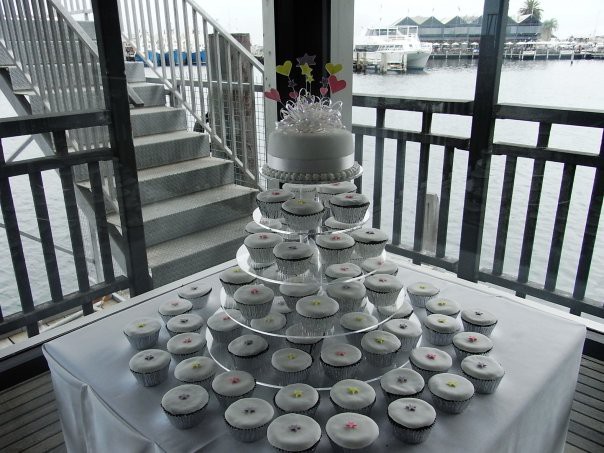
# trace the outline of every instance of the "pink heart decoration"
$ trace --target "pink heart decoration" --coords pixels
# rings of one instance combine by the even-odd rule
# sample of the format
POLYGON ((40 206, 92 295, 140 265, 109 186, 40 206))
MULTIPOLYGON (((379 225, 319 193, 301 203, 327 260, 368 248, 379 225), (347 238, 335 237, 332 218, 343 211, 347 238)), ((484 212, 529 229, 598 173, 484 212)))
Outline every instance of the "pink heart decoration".
POLYGON ((264 94, 266 98, 273 100, 277 102, 280 102, 281 100, 279 92, 274 88, 273 88, 268 91, 265 91, 264 94))
POLYGON ((294 91, 290 92, 288 94, 290 98, 296 100, 298 96, 298 92, 294 91))
POLYGON ((321 87, 319 90, 322 96, 326 96, 326 95, 328 92, 328 88, 326 87, 321 87))
POLYGON ((329 86, 331 90, 332 94, 336 93, 339 91, 343 90, 347 85, 345 80, 338 80, 336 76, 334 75, 330 75, 328 79, 329 86))

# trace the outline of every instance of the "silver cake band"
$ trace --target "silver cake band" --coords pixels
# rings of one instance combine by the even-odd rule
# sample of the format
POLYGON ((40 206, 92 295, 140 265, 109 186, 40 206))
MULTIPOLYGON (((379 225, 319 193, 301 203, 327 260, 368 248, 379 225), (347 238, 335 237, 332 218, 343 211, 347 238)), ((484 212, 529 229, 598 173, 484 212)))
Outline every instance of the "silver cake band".
POLYGON ((322 171, 321 168, 329 168, 329 172, 339 171, 347 169, 354 165, 354 154, 338 158, 324 159, 319 160, 297 159, 282 158, 273 156, 269 154, 267 157, 267 163, 269 167, 275 170, 287 172, 313 172, 322 171))

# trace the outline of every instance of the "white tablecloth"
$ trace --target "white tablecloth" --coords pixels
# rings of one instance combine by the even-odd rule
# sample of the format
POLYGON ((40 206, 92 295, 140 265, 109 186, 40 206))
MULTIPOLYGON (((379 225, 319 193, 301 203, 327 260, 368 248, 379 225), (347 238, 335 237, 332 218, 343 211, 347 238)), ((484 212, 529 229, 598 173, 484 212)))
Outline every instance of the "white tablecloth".
MULTIPOLYGON (((490 290, 452 279, 442 280, 413 266, 401 268, 398 275, 405 284, 420 280, 434 282, 441 290, 441 295, 456 300, 465 308, 479 307, 497 314, 499 323, 492 336, 495 345, 491 354, 506 368, 506 375, 494 395, 476 395, 467 410, 458 416, 437 412, 437 422, 428 440, 419 446, 404 445, 392 437, 385 413, 386 406, 378 386, 378 399, 372 413, 380 428, 380 436, 370 451, 385 452, 393 449, 414 452, 505 452, 540 453, 559 452, 563 449, 585 333, 583 325, 524 305, 516 300, 494 295, 490 290)), ((122 329, 127 322, 141 316, 156 315, 157 305, 177 295, 174 289, 139 305, 106 318, 46 344, 44 350, 51 372, 66 444, 70 452, 128 453, 141 452, 220 452, 243 448, 247 451, 270 451, 270 446, 265 439, 249 445, 236 443, 228 434, 217 402, 212 397, 204 423, 192 429, 181 431, 171 426, 160 408, 162 394, 179 383, 173 377, 174 362, 170 368, 170 379, 156 387, 144 388, 137 384, 128 367, 128 361, 135 352, 123 336, 122 329)), ((211 303, 202 313, 207 319, 218 303, 220 285, 216 274, 203 280, 214 287, 211 303)), ((335 413, 325 393, 316 419, 324 427, 326 420, 335 413)), ((255 395, 271 401, 275 390, 258 387, 255 395)), ((330 452, 329 443, 324 433, 318 451, 330 452)), ((159 346, 164 348, 169 335, 162 329, 159 346)), ((459 363, 455 360, 452 372, 459 372, 459 363)), ((443 348, 454 356, 451 346, 443 348)), ((421 319, 424 310, 416 310, 421 319)))

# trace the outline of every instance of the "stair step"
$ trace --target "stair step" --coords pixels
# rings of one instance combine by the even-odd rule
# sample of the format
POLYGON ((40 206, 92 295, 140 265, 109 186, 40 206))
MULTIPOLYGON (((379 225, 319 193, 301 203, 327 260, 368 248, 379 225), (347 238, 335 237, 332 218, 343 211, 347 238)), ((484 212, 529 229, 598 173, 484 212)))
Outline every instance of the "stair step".
POLYGON ((187 129, 186 112, 182 109, 162 106, 160 107, 148 107, 133 109, 130 112, 133 137, 138 137, 155 134, 178 131, 187 129))
POLYGON ((157 84, 145 82, 132 82, 127 85, 140 97, 143 102, 145 107, 158 106, 165 106, 166 100, 164 86, 161 84, 157 84))
MULTIPOLYGON (((241 186, 231 184, 153 203, 142 207, 143 220, 147 247, 185 235, 217 226, 247 215, 251 215, 255 205, 256 190, 241 186)), ((108 217, 108 223, 119 226, 119 218, 116 213, 108 217)))
POLYGON ((207 134, 183 130, 173 132, 135 137, 133 141, 135 149, 137 168, 141 170, 148 168, 209 156, 210 152, 209 140, 207 134))
POLYGON ((140 82, 144 82, 146 81, 144 65, 142 62, 125 61, 125 72, 128 83, 140 82))
POLYGON ((246 234, 244 229, 246 224, 250 221, 250 217, 246 216, 236 220, 222 224, 218 226, 155 245, 147 249, 148 261, 152 276, 154 287, 158 287, 219 264, 235 256, 237 250, 241 245, 246 234))

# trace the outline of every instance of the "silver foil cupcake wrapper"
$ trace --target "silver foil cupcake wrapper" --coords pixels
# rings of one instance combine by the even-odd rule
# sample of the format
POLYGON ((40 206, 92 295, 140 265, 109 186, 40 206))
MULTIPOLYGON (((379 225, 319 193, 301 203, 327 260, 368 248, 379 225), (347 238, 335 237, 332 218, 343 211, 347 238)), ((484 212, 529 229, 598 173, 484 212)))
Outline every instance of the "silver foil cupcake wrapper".
POLYGON ((354 250, 357 254, 366 259, 379 256, 383 253, 387 240, 379 243, 368 243, 356 242, 354 250))
POLYGON ((277 378, 279 385, 284 386, 297 383, 306 381, 311 371, 312 363, 311 365, 305 369, 293 372, 287 372, 275 369, 275 374, 277 378))
POLYGON ((369 445, 363 448, 359 449, 353 449, 344 447, 339 445, 335 442, 327 435, 331 445, 331 451, 335 453, 361 453, 370 452, 371 450, 371 445, 369 445))
POLYGON ((426 307, 425 306, 426 314, 427 315, 437 314, 441 314, 444 316, 448 316, 454 319, 458 319, 457 318, 460 313, 460 312, 450 315, 449 314, 437 313, 431 311, 426 307))
POLYGON ((262 215, 262 217, 272 219, 278 219, 282 216, 281 207, 283 202, 279 201, 280 202, 268 202, 264 201, 256 200, 257 205, 262 215))
POLYGON ((160 313, 158 313, 160 317, 161 317, 165 324, 167 324, 168 321, 174 317, 179 315, 182 314, 187 314, 191 312, 192 310, 192 308, 184 312, 175 314, 173 315, 164 315, 160 313))
POLYGON ((249 372, 256 371, 264 366, 264 357, 267 352, 269 348, 267 347, 265 350, 257 354, 250 356, 240 356, 232 354, 231 355, 236 369, 249 372))
POLYGON ((261 439, 266 436, 267 429, 270 422, 255 428, 247 429, 242 429, 235 427, 230 424, 224 419, 226 425, 235 439, 241 442, 248 443, 254 442, 261 439))
POLYGON ((317 245, 321 258, 322 264, 327 265, 349 262, 353 252, 354 246, 349 247, 344 249, 331 249, 322 247, 317 245))
POLYGON ((476 393, 483 394, 491 394, 495 392, 499 385, 503 377, 498 378, 491 380, 485 380, 476 378, 469 375, 462 370, 463 376, 467 378, 474 386, 476 393))
POLYGON ((372 409, 376 402, 377 398, 376 398, 368 405, 364 407, 353 409, 349 408, 345 408, 339 405, 330 397, 330 400, 335 409, 337 413, 342 413, 351 412, 356 413, 367 416, 370 416, 372 409))
POLYGON ((244 286, 253 284, 258 280, 254 278, 255 279, 250 282, 248 282, 240 284, 236 284, 228 283, 221 281, 222 285, 225 290, 226 294, 231 297, 233 297, 234 293, 240 288, 244 286))
POLYGON ((149 349, 156 345, 159 339, 160 329, 158 331, 146 336, 131 336, 125 335, 132 347, 138 350, 142 350, 149 349))
POLYGON ((300 231, 315 230, 320 224, 324 214, 325 210, 319 212, 314 214, 304 215, 297 215, 289 213, 283 210, 281 212, 286 222, 292 230, 300 231))
POLYGON ((418 343, 421 336, 422 335, 415 337, 398 337, 401 342, 401 346, 400 351, 404 351, 406 352, 410 351, 416 347, 418 343))
POLYGON ((169 374, 169 364, 163 368, 157 371, 148 373, 141 373, 130 370, 139 383, 140 384, 146 387, 150 387, 158 385, 167 379, 169 374))
POLYGON ((312 418, 316 413, 321 401, 320 396, 316 403, 311 407, 305 410, 295 411, 287 411, 279 407, 275 402, 275 397, 273 397, 273 405, 275 408, 278 416, 292 413, 302 415, 308 416, 312 418))
POLYGON ((186 359, 202 355, 203 352, 206 346, 205 344, 197 350, 184 354, 182 354, 170 353, 174 361, 179 362, 186 359))
POLYGON ((468 322, 462 318, 462 323, 465 331, 469 332, 473 332, 480 333, 489 337, 496 326, 497 323, 485 326, 476 325, 468 322))
POLYGON ((290 260, 275 258, 275 261, 280 272, 288 276, 294 276, 303 274, 309 270, 311 265, 311 261, 312 255, 306 258, 294 260, 290 260))
POLYGON ((195 310, 203 309, 206 306, 210 296, 211 292, 211 290, 209 293, 203 296, 195 298, 185 299, 192 303, 192 309, 195 310))
POLYGON ((464 351, 459 348, 454 344, 453 345, 456 356, 459 361, 461 361, 467 357, 473 355, 487 355, 491 352, 492 348, 486 351, 482 352, 474 352, 464 351))
POLYGON ((345 379, 351 379, 356 376, 356 372, 361 363, 362 359, 357 362, 349 365, 341 366, 333 366, 326 363, 322 360, 319 360, 323 368, 325 375, 337 381, 345 379))
POLYGON ((243 326, 237 325, 234 329, 226 331, 220 331, 212 329, 208 325, 208 329, 212 335, 214 341, 221 343, 229 343, 233 340, 241 335, 242 327, 243 326))
POLYGON ((203 325, 196 329, 195 329, 179 331, 171 331, 166 325, 166 330, 168 333, 170 337, 183 333, 199 333, 202 331, 203 327, 203 325))
POLYGON ((205 406, 198 410, 192 413, 188 414, 175 415, 170 413, 164 409, 164 412, 168 418, 171 424, 178 429, 189 429, 198 425, 203 420, 207 406, 207 403, 205 406))
POLYGON ((254 263, 254 267, 260 266, 261 267, 267 267, 275 262, 275 257, 273 253, 273 248, 251 248, 246 246, 251 259, 254 263))
POLYGON ((431 329, 426 327, 424 330, 424 334, 426 335, 426 338, 431 344, 439 346, 443 346, 451 344, 454 336, 458 331, 447 333, 437 332, 431 329))
POLYGON ((364 297, 356 299, 342 298, 337 299, 338 304, 339 302, 340 313, 343 314, 347 313, 352 312, 360 311, 364 301, 364 297))
MULTIPOLYGON (((314 445, 307 449, 303 450, 296 450, 295 453, 314 453, 318 447, 321 439, 321 437, 314 445)), ((285 450, 277 447, 273 445, 270 446, 276 451, 282 453, 292 453, 292 450, 285 450)))
POLYGON ((402 289, 397 291, 384 293, 374 291, 368 288, 366 289, 367 296, 369 300, 374 306, 378 307, 389 306, 395 304, 402 289))
POLYGON ((388 405, 389 404, 398 399, 403 398, 420 398, 425 386, 419 392, 410 394, 397 394, 386 391, 383 387, 380 386, 381 390, 388 405))
POLYGON ((192 384, 201 386, 208 391, 211 389, 211 384, 215 376, 215 372, 213 374, 204 379, 197 381, 187 381, 180 379, 176 378, 178 381, 183 383, 184 384, 192 384))
POLYGON ((434 407, 447 413, 454 414, 458 414, 463 412, 469 405, 473 397, 470 397, 469 399, 461 401, 452 401, 444 399, 431 392, 434 407))
POLYGON ((225 409, 233 403, 238 400, 244 398, 250 397, 253 393, 255 389, 255 384, 253 388, 241 395, 235 396, 229 396, 223 395, 216 393, 213 389, 213 393, 217 400, 223 409, 225 409))
POLYGON ((362 221, 369 206, 369 203, 365 205, 359 206, 354 206, 344 207, 335 205, 331 202, 331 210, 335 219, 336 220, 343 223, 353 224, 358 223, 362 221))
POLYGON ((321 339, 317 342, 308 344, 309 343, 296 343, 291 341, 286 338, 286 343, 287 341, 288 347, 299 349, 310 354, 314 358, 318 357, 320 353, 322 345, 323 339, 321 339))
POLYGON ((423 377, 425 382, 428 382, 431 377, 437 374, 441 373, 445 373, 447 372, 449 368, 445 369, 447 370, 437 371, 427 370, 419 367, 415 365, 412 361, 409 361, 410 364, 412 369, 417 372, 423 377))
POLYGON ((426 303, 433 298, 437 296, 440 291, 433 295, 428 296, 420 295, 413 294, 408 291, 407 291, 411 304, 415 307, 421 308, 425 308, 426 303))
POLYGON ((399 424, 390 417, 388 416, 389 421, 392 427, 393 436, 406 443, 413 444, 418 444, 424 442, 428 438, 430 433, 432 429, 435 424, 435 422, 429 426, 422 428, 414 429, 405 427, 399 424))
POLYGON ((373 366, 378 368, 382 368, 390 366, 393 362, 398 350, 391 352, 383 354, 378 354, 370 352, 365 350, 364 352, 367 362, 373 366))
POLYGON ((311 318, 299 315, 301 322, 302 328, 304 332, 310 335, 315 335, 319 336, 324 334, 324 332, 333 326, 333 322, 336 315, 333 315, 321 318, 311 318))
POLYGON ((255 319, 263 318, 269 314, 272 306, 272 300, 266 303, 251 305, 243 304, 239 302, 235 301, 236 308, 240 311, 244 318, 248 320, 255 319))

